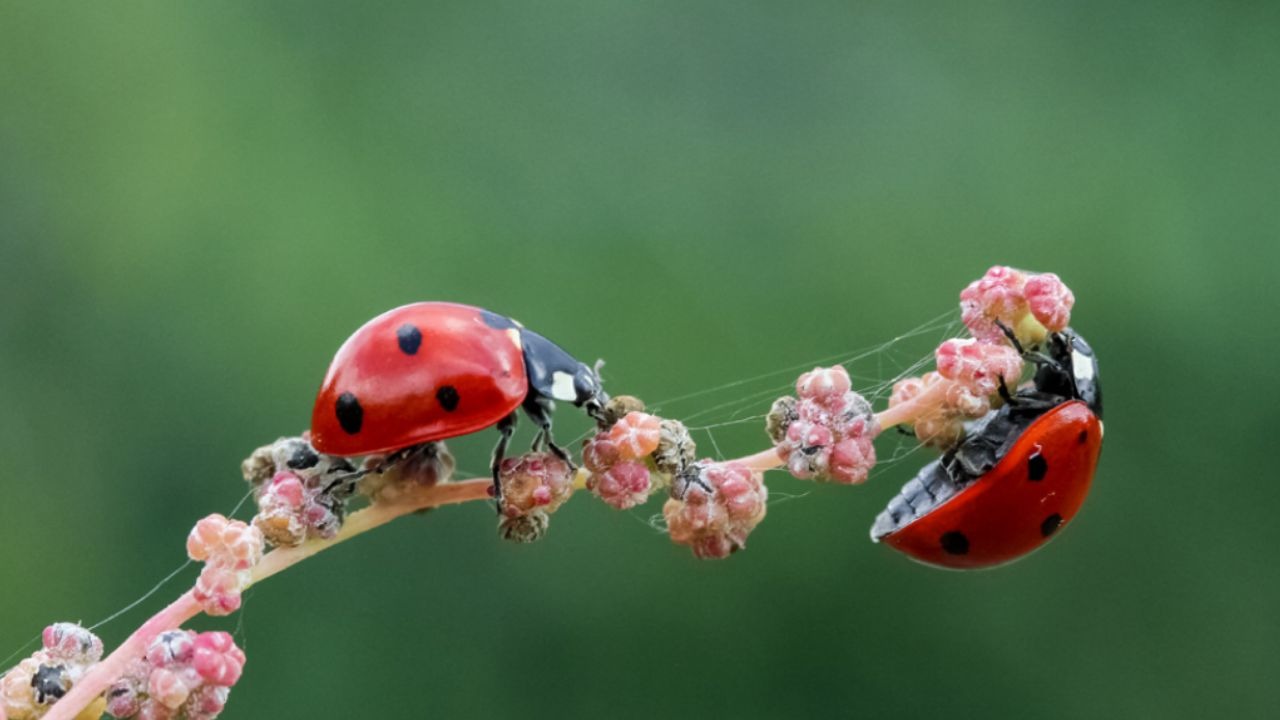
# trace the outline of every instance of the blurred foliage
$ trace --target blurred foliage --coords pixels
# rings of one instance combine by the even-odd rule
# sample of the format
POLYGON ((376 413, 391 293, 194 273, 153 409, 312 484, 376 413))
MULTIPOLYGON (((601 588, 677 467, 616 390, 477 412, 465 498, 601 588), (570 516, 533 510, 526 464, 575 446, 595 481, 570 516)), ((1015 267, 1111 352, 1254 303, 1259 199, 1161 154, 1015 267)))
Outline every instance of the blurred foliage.
MULTIPOLYGON (((647 527, 649 509, 621 515, 585 497, 561 510, 546 541, 528 548, 499 543, 488 507, 455 508, 399 522, 256 588, 239 617, 199 625, 237 630, 251 660, 225 717, 578 717, 874 715, 913 717, 1189 717, 1274 714, 1279 578, 1264 550, 1280 540, 1271 510, 1280 499, 1268 450, 1280 392, 1275 375, 1280 14, 1275 3, 928 3, 596 2, 556 3, 0 3, 0 452, 4 498, 0 506, 0 646, 5 654, 52 620, 100 620, 181 563, 186 529, 204 513, 232 508, 243 493, 237 463, 256 445, 306 427, 314 391, 335 347, 368 316, 410 300, 451 298, 512 314, 586 358, 606 357, 609 388, 660 400, 883 342, 955 306, 957 291, 995 262, 1058 272, 1078 294, 1075 323, 1102 355, 1109 436, 1093 495, 1070 531, 1032 559, 998 571, 958 575, 920 567, 866 540, 871 518, 925 457, 914 454, 860 488, 818 487, 772 476, 777 503, 746 552, 722 563, 697 562, 647 527)), ((871 357, 872 384, 929 352, 924 341, 871 357)), ((110 646, 181 587, 176 585, 101 631, 110 646)), ((764 434, 753 424, 715 436, 726 455, 758 450, 764 434)), ((482 470, 491 436, 456 443, 463 469, 482 470)), ((563 410, 564 438, 585 427, 563 410)))

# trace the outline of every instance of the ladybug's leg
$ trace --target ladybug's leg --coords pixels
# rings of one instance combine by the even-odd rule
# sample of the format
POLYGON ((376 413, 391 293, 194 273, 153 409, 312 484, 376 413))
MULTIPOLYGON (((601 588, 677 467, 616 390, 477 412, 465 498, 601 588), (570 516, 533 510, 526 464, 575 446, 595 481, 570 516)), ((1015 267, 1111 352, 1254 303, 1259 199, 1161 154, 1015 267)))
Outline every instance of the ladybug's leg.
POLYGON ((518 419, 517 413, 513 412, 498 422, 496 426, 500 434, 499 440, 494 449, 491 461, 491 467, 494 497, 500 513, 501 510, 502 492, 500 481, 500 469, 513 432, 514 434, 518 419))
POLYGON ((534 423, 538 425, 540 429, 534 441, 533 451, 537 452, 540 446, 544 446, 557 457, 567 463, 571 469, 576 470, 576 466, 566 451, 554 443, 552 432, 552 411, 554 406, 550 400, 531 393, 523 404, 524 411, 534 423))

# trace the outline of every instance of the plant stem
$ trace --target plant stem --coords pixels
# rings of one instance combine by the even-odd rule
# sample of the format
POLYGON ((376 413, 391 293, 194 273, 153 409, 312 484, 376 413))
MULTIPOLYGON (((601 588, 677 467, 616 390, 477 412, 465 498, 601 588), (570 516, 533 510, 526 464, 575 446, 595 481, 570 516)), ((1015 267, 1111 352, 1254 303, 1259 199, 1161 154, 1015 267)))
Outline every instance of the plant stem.
MULTIPOLYGON (((415 488, 391 502, 375 504, 352 514, 335 537, 325 540, 312 540, 293 548, 279 548, 266 554, 252 572, 252 584, 262 581, 320 552, 405 515, 424 509, 488 498, 490 479, 480 479, 415 488)), ((177 628, 202 612, 202 608, 190 589, 168 606, 149 619, 112 653, 83 676, 65 696, 55 703, 45 716, 45 720, 72 720, 121 676, 132 660, 142 656, 149 645, 160 633, 177 628)), ((4 719, 0 707, 0 720, 4 719)))

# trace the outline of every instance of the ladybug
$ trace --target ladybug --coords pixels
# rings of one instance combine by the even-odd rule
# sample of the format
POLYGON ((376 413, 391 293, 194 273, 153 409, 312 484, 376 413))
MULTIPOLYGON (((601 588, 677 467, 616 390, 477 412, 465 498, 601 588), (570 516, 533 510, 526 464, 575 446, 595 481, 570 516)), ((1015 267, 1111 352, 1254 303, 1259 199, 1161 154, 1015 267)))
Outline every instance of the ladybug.
POLYGON ((446 302, 421 302, 398 307, 372 319, 350 336, 336 353, 318 393, 313 411, 309 440, 318 452, 336 456, 390 454, 384 465, 423 444, 467 434, 496 425, 500 435, 492 457, 495 497, 499 497, 498 471, 515 427, 520 408, 539 427, 533 450, 547 449, 573 466, 568 454, 553 442, 551 416, 555 401, 571 402, 598 420, 608 396, 604 393, 598 373, 549 340, 508 317, 476 307, 446 302))
POLYGON ((1011 395, 1003 389, 1006 404, 966 427, 966 438, 955 448, 922 469, 880 513, 871 530, 872 541, 884 543, 925 564, 954 569, 978 569, 1001 565, 1018 559, 1048 542, 1075 516, 1089 491, 1100 453, 1103 436, 1102 398, 1096 357, 1087 342, 1069 328, 1048 338, 1046 353, 1022 353, 1039 367, 1031 384, 1011 395))

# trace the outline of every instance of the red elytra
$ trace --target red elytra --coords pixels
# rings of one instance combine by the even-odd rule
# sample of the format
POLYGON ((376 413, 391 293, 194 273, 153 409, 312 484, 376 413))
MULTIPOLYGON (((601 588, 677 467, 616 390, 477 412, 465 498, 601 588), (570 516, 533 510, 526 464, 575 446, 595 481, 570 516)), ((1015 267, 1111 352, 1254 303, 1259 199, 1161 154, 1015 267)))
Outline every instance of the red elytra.
POLYGON ((335 355, 316 399, 311 424, 311 444, 320 452, 341 456, 390 452, 417 444, 464 435, 498 423, 521 405, 529 391, 518 325, 508 319, 476 307, 444 302, 422 302, 395 308, 367 322, 344 343, 335 355))
POLYGON ((1045 544, 1072 520, 1084 501, 1094 476, 1102 444, 1102 423, 1085 402, 1073 399, 1049 410, 1027 426, 1004 457, 972 485, 923 516, 879 540, 925 564, 954 569, 974 569, 992 567, 1013 561, 1045 544))

